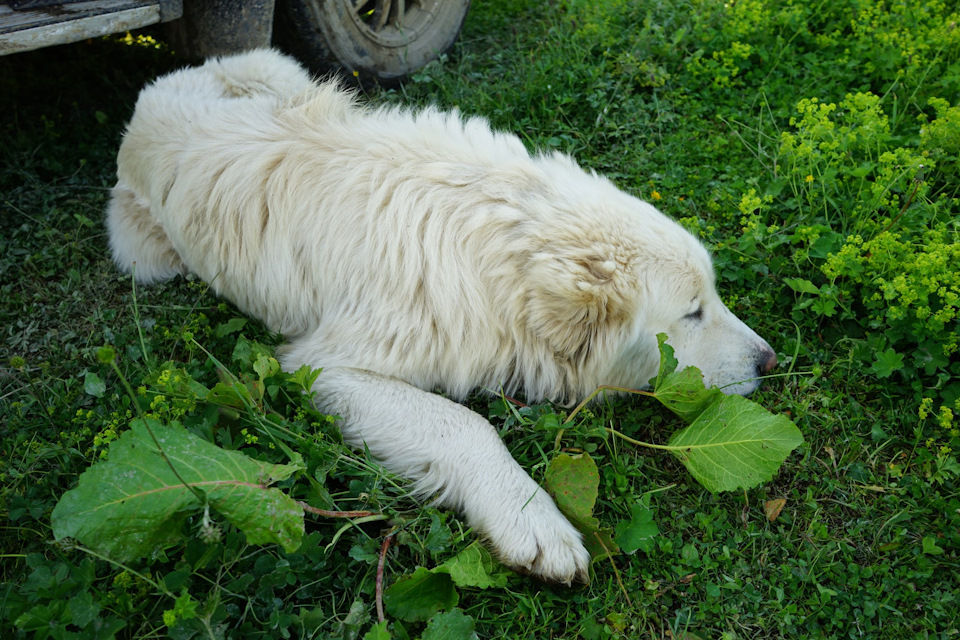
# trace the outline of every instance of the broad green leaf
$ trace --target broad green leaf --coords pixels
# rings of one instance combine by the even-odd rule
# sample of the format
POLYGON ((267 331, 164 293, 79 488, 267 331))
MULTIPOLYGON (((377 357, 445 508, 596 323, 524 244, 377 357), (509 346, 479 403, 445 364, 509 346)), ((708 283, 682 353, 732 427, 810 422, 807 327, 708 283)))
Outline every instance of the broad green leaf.
POLYGON ((272 356, 273 352, 270 348, 266 347, 255 341, 248 340, 241 335, 237 341, 236 345, 231 356, 232 361, 247 365, 252 365, 260 355, 272 356))
POLYGON ((357 596, 354 599, 345 617, 341 620, 338 631, 341 633, 343 638, 350 639, 355 639, 359 634, 360 628, 367 623, 371 616, 369 608, 362 597, 357 596))
POLYGON ((714 386, 707 390, 704 386, 702 373, 694 367, 687 367, 682 371, 669 374, 660 381, 654 393, 656 398, 665 406, 685 421, 689 423, 697 419, 708 406, 722 398, 724 394, 714 386))
POLYGON ((619 522, 615 528, 616 534, 615 540, 624 553, 631 554, 640 549, 646 552, 652 551, 654 537, 659 534, 659 530, 653 519, 653 511, 648 507, 639 503, 634 503, 631 508, 631 519, 619 522))
POLYGON ((167 627, 173 627, 178 621, 192 619, 197 617, 197 610, 200 603, 191 596, 185 587, 182 590, 181 595, 176 598, 173 609, 163 611, 163 619, 167 627))
POLYGON ((298 616, 302 629, 303 637, 314 637, 317 633, 328 621, 328 613, 321 607, 317 607, 310 609, 304 607, 300 609, 298 616))
POLYGON ((321 372, 321 369, 313 369, 308 365, 302 365, 299 369, 291 374, 291 379, 306 392, 312 391, 313 386, 321 372))
POLYGON ((101 399, 105 393, 106 388, 105 384, 95 372, 87 372, 84 377, 84 389, 87 394, 101 399))
MULTIPOLYGON (((135 420, 128 431, 111 444, 108 460, 96 464, 81 475, 78 487, 63 495, 51 515, 55 539, 70 537, 116 560, 128 561, 149 555, 159 548, 180 541, 183 520, 204 508, 197 496, 178 479, 160 453, 142 421, 135 420)), ((149 423, 164 453, 185 482, 205 495, 210 506, 245 533, 250 544, 277 543, 290 553, 298 548, 304 531, 303 510, 293 499, 269 484, 288 478, 301 468, 296 466, 268 464, 235 452, 224 450, 188 432, 177 423, 167 425, 150 418, 149 423)))
POLYGON ((259 355, 253 365, 253 369, 257 372, 261 381, 279 372, 281 367, 275 358, 265 355, 259 355))
POLYGON ((660 333, 656 335, 658 342, 658 348, 660 356, 660 363, 658 373, 655 379, 650 381, 651 385, 654 389, 658 388, 665 377, 674 372, 679 364, 674 355, 674 349, 667 342, 668 336, 664 333, 660 333))
POLYGON ((827 259, 830 254, 837 252, 844 241, 845 235, 831 230, 827 227, 820 231, 820 237, 810 245, 810 256, 819 259, 827 259))
POLYGON ((71 622, 75 625, 81 628, 85 628, 89 623, 99 615, 101 608, 99 602, 94 602, 92 596, 89 591, 82 591, 68 600, 68 609, 71 615, 71 622))
POLYGON ((433 573, 423 567, 418 567, 413 574, 402 578, 385 590, 383 596, 384 605, 389 613, 405 621, 426 621, 439 611, 453 608, 460 600, 450 576, 444 573, 433 573))
POLYGON ((475 632, 475 620, 458 609, 455 608, 448 612, 436 614, 429 622, 421 638, 423 640, 476 640, 478 636, 475 632))
POLYGON ((430 514, 431 525, 428 533, 424 540, 424 548, 433 553, 438 553, 446 551, 451 545, 453 538, 453 533, 450 528, 446 523, 446 514, 442 518, 439 513, 435 512, 430 514))
POLYGON ((783 282, 796 292, 816 295, 820 295, 820 289, 809 280, 800 278, 784 278, 783 282))
POLYGON ((560 454, 553 459, 548 466, 545 479, 546 488, 553 496, 559 509, 584 536, 584 544, 593 559, 616 554, 620 550, 613 539, 611 529, 601 527, 599 521, 593 515, 593 509, 598 495, 599 473, 596 464, 588 454, 573 456, 566 454, 560 454))
POLYGON ((239 331, 242 330, 247 323, 247 319, 243 318, 232 318, 227 322, 218 325, 215 330, 215 335, 221 338, 239 331))
POLYGON ((435 573, 445 573, 449 575, 457 587, 477 587, 483 589, 491 587, 501 588, 507 585, 508 574, 500 568, 491 555, 483 546, 478 543, 474 542, 458 554, 431 571, 435 573))
POLYGON ((591 517, 598 494, 599 474, 596 464, 588 454, 573 456, 562 452, 550 461, 546 474, 546 485, 561 510, 570 518, 583 519, 591 517))
POLYGON ((703 486, 712 492, 751 488, 769 480, 791 452, 804 441, 795 424, 784 416, 772 414, 762 407, 741 396, 723 396, 712 404, 688 427, 675 433, 669 441, 672 451, 703 486))
POLYGON ((939 555, 944 553, 944 549, 936 544, 937 541, 935 537, 931 536, 926 536, 921 539, 922 545, 922 551, 924 554, 939 555))
POLYGON ((696 419, 710 404, 723 396, 722 392, 716 388, 705 389, 702 373, 694 367, 688 367, 678 373, 676 369, 678 362, 674 356, 674 349, 666 342, 668 336, 664 334, 658 334, 658 345, 660 352, 661 363, 658 375, 653 384, 655 398, 688 423, 696 419))
POLYGON ((870 371, 874 373, 878 378, 888 378, 895 372, 903 368, 903 363, 904 355, 896 352, 892 347, 884 351, 880 351, 876 353, 875 361, 871 364, 870 371))
POLYGON ((868 176, 876 166, 875 163, 867 161, 867 162, 862 163, 856 168, 851 170, 846 168, 844 172, 852 176, 858 178, 862 178, 868 176))
POLYGON ((245 383, 239 380, 229 380, 218 382, 208 393, 205 400, 210 403, 237 409, 243 409, 250 406, 257 406, 263 397, 263 387, 259 382, 245 383))

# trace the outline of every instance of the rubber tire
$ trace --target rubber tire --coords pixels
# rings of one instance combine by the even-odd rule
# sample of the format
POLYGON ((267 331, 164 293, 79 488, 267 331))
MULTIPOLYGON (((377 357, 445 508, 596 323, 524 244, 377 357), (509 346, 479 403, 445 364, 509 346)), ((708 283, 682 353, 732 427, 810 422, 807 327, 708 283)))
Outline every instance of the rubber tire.
POLYGON ((351 0, 278 0, 275 24, 275 39, 292 53, 323 73, 340 67, 363 84, 372 81, 386 85, 392 85, 451 49, 460 31, 469 9, 470 0, 406 0, 414 9, 406 14, 412 28, 401 31, 390 25, 379 34, 360 22, 351 0))

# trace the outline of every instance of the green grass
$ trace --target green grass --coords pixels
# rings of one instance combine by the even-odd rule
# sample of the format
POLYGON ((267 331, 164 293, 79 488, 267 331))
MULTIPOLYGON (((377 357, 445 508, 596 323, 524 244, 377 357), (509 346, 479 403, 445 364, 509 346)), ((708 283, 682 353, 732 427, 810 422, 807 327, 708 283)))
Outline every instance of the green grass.
MULTIPOLYGON (((679 422, 640 397, 593 406, 561 433, 562 408, 545 406, 509 413, 498 400, 476 397, 470 405, 492 419, 520 463, 540 481, 558 449, 588 452, 599 464, 601 494, 594 514, 609 528, 627 520, 637 503, 649 505, 659 532, 644 550, 596 563, 589 587, 549 587, 510 573, 505 586, 456 588, 457 602, 436 596, 450 624, 473 625, 479 638, 951 638, 960 635, 958 556, 960 550, 958 297, 960 293, 960 17, 953 3, 836 0, 817 4, 793 1, 545 3, 494 1, 476 3, 455 51, 399 89, 370 95, 377 102, 455 106, 521 136, 531 147, 563 150, 679 219, 712 248, 724 300, 779 351, 779 372, 753 399, 795 421, 807 439, 772 482, 743 494, 708 494, 674 460, 606 437, 604 425, 647 442, 664 442, 679 422), (766 519, 765 501, 787 500, 778 518, 766 519)), ((385 535, 394 533, 385 564, 386 583, 453 560, 476 540, 456 515, 416 504, 401 481, 341 444, 337 432, 278 377, 266 380, 262 403, 249 408, 215 406, 170 383, 163 370, 180 370, 210 388, 222 379, 208 352, 255 391, 257 343, 271 349, 280 340, 207 292, 202 282, 181 280, 138 291, 110 265, 102 217, 122 128, 142 84, 180 64, 167 50, 113 39, 0 58, 0 311, 3 342, 0 382, 0 636, 45 638, 174 637, 374 637, 376 564, 385 535), (186 524, 187 541, 124 568, 76 547, 52 542, 50 511, 136 413, 114 372, 95 356, 103 344, 112 344, 144 410, 261 460, 287 461, 273 438, 296 443, 310 476, 283 488, 316 507, 370 510, 392 518, 356 524, 310 516, 302 548, 288 554, 273 546, 247 546, 241 534, 222 523, 219 541, 201 540, 201 521, 186 524)), ((388 630, 396 639, 438 633, 439 623, 409 622, 388 607, 388 630)))

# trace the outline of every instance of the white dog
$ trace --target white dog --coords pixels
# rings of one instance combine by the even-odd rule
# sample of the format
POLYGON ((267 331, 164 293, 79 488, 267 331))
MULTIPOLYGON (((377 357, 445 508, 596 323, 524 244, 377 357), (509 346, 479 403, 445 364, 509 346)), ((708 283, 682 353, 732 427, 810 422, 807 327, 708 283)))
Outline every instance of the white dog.
POLYGON ((515 462, 488 421, 453 401, 430 392, 439 388, 458 400, 477 387, 569 404, 603 384, 643 388, 658 369, 657 332, 666 332, 681 364, 700 367, 707 383, 746 395, 777 362, 772 348, 726 309, 715 290, 710 258, 697 239, 655 209, 559 154, 531 156, 516 137, 491 131, 486 121, 428 109, 415 113, 395 108, 364 108, 334 82, 316 84, 296 62, 273 51, 254 51, 173 73, 144 88, 118 154, 118 176, 107 218, 114 261, 145 284, 193 271, 238 307, 290 340, 280 359, 287 370, 306 364, 323 370, 316 385, 319 409, 340 416, 344 439, 368 449, 390 469, 414 481, 417 492, 463 512, 505 563, 562 583, 587 579, 589 558, 577 530, 561 515, 549 496, 515 462))

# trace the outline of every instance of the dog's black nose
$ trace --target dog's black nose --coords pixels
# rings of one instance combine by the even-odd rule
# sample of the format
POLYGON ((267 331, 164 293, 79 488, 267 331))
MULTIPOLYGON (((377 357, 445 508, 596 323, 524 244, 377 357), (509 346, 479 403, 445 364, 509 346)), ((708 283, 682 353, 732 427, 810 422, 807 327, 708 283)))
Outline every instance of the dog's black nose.
POLYGON ((770 347, 765 345, 760 351, 758 355, 758 374, 762 376, 769 373, 776 368, 778 362, 776 354, 770 347))

